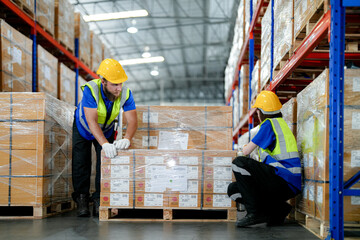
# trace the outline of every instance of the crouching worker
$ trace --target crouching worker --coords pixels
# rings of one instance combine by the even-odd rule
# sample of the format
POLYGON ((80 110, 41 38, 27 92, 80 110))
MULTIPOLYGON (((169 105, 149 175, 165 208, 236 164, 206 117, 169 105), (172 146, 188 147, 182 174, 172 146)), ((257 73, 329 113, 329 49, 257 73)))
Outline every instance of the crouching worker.
POLYGON ((257 98, 255 104, 252 108, 257 108, 256 112, 261 123, 259 131, 251 141, 251 142, 244 146, 232 163, 232 169, 237 181, 228 185, 228 194, 231 199, 245 206, 247 214, 244 218, 237 220, 236 227, 244 227, 265 222, 269 225, 278 225, 282 224, 292 208, 286 201, 296 196, 301 190, 301 165, 296 142, 295 137, 282 117, 280 110, 282 106, 276 94, 270 91, 262 91, 257 98), (260 162, 247 157, 258 145, 259 147, 259 156, 260 162))

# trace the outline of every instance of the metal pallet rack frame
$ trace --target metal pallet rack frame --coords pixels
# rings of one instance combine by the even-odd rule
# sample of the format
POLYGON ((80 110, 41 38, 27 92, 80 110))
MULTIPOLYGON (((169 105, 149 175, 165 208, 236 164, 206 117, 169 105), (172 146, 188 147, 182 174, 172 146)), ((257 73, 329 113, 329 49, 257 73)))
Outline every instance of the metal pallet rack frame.
MULTIPOLYGON (((276 76, 270 78, 270 83, 265 90, 275 91, 279 89, 283 83, 291 81, 287 79, 294 70, 301 64, 304 66, 314 64, 329 64, 330 74, 330 127, 329 139, 331 139, 329 148, 330 194, 330 232, 327 239, 334 239, 339 240, 344 239, 344 215, 343 196, 360 196, 360 189, 349 189, 360 180, 360 171, 344 184, 343 173, 343 148, 344 104, 344 71, 345 59, 359 59, 360 53, 345 53, 345 7, 360 7, 360 2, 357 0, 330 0, 331 9, 324 14, 324 15, 283 67, 276 76), (330 41, 330 53, 325 53, 313 52, 313 49, 327 36, 330 41)), ((232 92, 237 84, 242 80, 239 77, 239 71, 246 58, 246 54, 249 50, 249 62, 250 66, 249 83, 251 82, 251 72, 254 65, 254 55, 253 34, 254 26, 259 16, 259 10, 264 5, 264 0, 260 0, 256 8, 254 16, 252 13, 253 8, 251 0, 250 5, 251 24, 240 53, 236 71, 236 75, 232 85, 231 92, 228 92, 227 104, 229 104, 231 98, 232 92)), ((239 134, 252 128, 253 121, 252 117, 256 109, 251 109, 249 104, 249 111, 244 119, 236 126, 234 126, 233 136, 235 143, 239 134)), ((270 54, 271 70, 273 67, 274 14, 272 2, 271 56, 270 54)), ((249 100, 251 95, 251 89, 249 86, 249 100)), ((295 84, 291 88, 297 89, 295 84)))
POLYGON ((84 76, 89 75, 95 78, 99 77, 93 72, 82 62, 79 59, 78 52, 79 54, 79 42, 77 38, 75 40, 75 56, 57 41, 39 25, 36 22, 36 0, 34 0, 34 11, 35 15, 33 19, 28 15, 22 11, 19 7, 9 0, 0 0, 0 1, 5 7, 19 18, 18 20, 22 21, 26 24, 31 28, 31 38, 33 41, 33 53, 32 62, 33 66, 32 71, 32 88, 33 92, 36 92, 36 79, 37 45, 38 41, 37 40, 38 33, 43 38, 47 46, 51 46, 59 51, 62 56, 63 54, 62 61, 71 61, 74 65, 74 69, 76 73, 75 85, 75 105, 77 105, 78 97, 78 77, 81 72, 84 76))

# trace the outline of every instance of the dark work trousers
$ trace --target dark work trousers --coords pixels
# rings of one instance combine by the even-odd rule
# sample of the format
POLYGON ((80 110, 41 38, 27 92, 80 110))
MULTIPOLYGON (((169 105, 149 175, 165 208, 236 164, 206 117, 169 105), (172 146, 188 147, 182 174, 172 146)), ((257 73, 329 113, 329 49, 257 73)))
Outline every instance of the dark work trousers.
MULTIPOLYGON (((101 173, 100 169, 101 161, 101 152, 102 148, 96 139, 92 140, 87 140, 81 136, 77 128, 75 119, 73 124, 72 147, 72 178, 74 191, 72 194, 74 201, 81 194, 85 194, 89 195, 90 188, 91 166, 92 162, 91 159, 91 148, 93 143, 96 151, 96 171, 95 186, 96 192, 92 195, 91 199, 100 198, 100 183, 101 173)), ((114 135, 107 139, 111 144, 114 140, 114 135)))
POLYGON ((250 158, 241 156, 234 159, 232 163, 232 169, 236 179, 236 184, 229 184, 228 194, 232 199, 245 205, 247 212, 257 214, 275 215, 279 210, 284 209, 284 205, 287 205, 286 201, 295 196, 295 194, 284 179, 275 174, 275 168, 264 163, 254 160, 250 158), (238 192, 236 195, 236 188, 238 192))

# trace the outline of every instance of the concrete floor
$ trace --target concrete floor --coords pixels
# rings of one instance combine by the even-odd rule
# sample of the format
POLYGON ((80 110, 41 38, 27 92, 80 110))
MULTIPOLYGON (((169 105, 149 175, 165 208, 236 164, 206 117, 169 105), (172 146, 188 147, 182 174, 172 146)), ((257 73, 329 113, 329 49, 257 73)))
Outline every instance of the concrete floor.
POLYGON ((284 240, 289 239, 294 240, 299 239, 305 239, 310 240, 318 238, 307 230, 296 223, 287 222, 285 225, 276 227, 268 227, 264 224, 260 224, 247 228, 236 228, 234 223, 196 223, 164 222, 131 222, 127 223, 121 222, 100 222, 95 218, 77 218, 75 211, 65 213, 60 215, 39 220, 0 220, 0 239, 17 239, 21 240, 42 239, 49 239, 53 240, 60 239, 64 239, 69 240, 74 239, 78 240, 85 239, 118 239, 155 240, 166 239, 176 240, 219 239, 223 240, 230 239, 249 239, 253 240, 262 239, 280 239, 284 240))

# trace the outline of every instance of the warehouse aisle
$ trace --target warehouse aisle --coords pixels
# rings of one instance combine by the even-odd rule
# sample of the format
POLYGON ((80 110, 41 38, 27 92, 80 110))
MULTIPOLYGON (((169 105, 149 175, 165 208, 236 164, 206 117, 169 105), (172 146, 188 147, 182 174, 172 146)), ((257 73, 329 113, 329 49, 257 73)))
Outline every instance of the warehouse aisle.
POLYGON ((235 227, 234 223, 174 223, 168 222, 164 223, 160 222, 152 223, 148 222, 142 223, 100 222, 94 218, 77 218, 74 211, 60 215, 40 220, 8 220, 0 221, 0 225, 1 239, 24 239, 28 240, 35 239, 49 239, 54 240, 61 239, 65 239, 69 240, 74 239, 119 239, 154 240, 169 239, 173 240, 202 239, 220 239, 224 240, 229 239, 249 239, 253 240, 260 239, 280 239, 284 240, 289 239, 294 240, 299 239, 305 239, 309 240, 318 238, 298 224, 294 223, 289 223, 280 227, 266 227, 264 223, 252 227, 239 229, 235 227))

